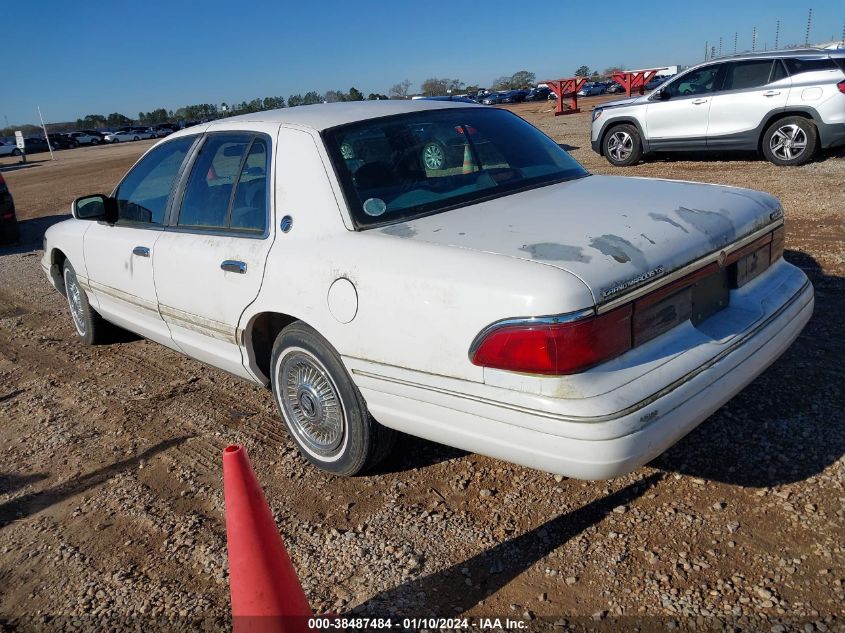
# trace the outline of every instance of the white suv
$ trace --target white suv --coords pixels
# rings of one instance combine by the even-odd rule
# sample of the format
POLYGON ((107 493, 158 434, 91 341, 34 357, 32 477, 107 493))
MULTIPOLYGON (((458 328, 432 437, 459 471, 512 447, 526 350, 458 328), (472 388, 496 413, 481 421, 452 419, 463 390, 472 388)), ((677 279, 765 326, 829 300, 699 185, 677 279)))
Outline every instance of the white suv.
POLYGON ((673 77, 649 94, 607 103, 594 109, 591 133, 591 147, 615 166, 629 166, 637 163, 644 153, 713 150, 748 150, 762 152, 766 159, 778 165, 800 165, 810 160, 818 148, 830 148, 845 145, 845 52, 809 49, 736 56, 704 63, 673 77))

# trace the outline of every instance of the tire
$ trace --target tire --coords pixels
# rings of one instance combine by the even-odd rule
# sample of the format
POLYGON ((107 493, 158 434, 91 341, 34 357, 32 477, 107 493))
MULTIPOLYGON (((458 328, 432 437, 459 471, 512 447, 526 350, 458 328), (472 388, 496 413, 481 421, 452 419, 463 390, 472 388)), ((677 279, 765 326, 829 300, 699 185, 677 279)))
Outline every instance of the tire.
POLYGON ((91 141, 91 145, 94 146, 98 145, 100 141, 98 140, 100 139, 94 139, 91 141))
POLYGON ((15 148, 12 152, 11 156, 21 156, 22 153, 20 149, 19 148, 15 148))
POLYGON ((137 136, 134 136, 133 141, 138 141, 141 139, 137 136))
POLYGON ((386 456, 395 442, 396 432, 377 423, 368 412, 365 401, 343 365, 339 355, 315 330, 300 322, 295 322, 282 330, 274 343, 271 361, 271 387, 274 399, 291 437, 306 460, 324 471, 343 476, 354 476, 372 468, 386 456))
POLYGON ((633 165, 639 162, 643 155, 641 137, 635 126, 628 124, 623 124, 612 127, 606 132, 602 142, 603 154, 612 165, 619 167, 625 167, 633 165))
POLYGON ((813 122, 802 117, 794 116, 782 118, 776 121, 767 128, 762 140, 762 152, 766 159, 775 165, 784 166, 795 166, 802 165, 810 161, 815 153, 818 145, 818 132, 813 122))
POLYGON ((79 338, 85 345, 94 345, 103 342, 109 324, 95 311, 91 308, 85 292, 78 283, 74 268, 69 262, 65 261, 63 271, 65 290, 72 321, 79 338))
POLYGON ((445 148, 439 143, 435 141, 430 141, 422 148, 421 159, 425 168, 434 171, 443 170, 446 166, 447 161, 445 148))
POLYGON ((118 138, 114 137, 111 142, 112 144, 120 142, 118 138))

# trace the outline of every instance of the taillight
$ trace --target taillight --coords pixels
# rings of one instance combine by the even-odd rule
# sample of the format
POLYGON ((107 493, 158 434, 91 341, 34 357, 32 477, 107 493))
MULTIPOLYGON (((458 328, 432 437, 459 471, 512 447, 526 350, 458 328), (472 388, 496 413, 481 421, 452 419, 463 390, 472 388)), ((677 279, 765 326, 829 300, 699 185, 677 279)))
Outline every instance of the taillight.
POLYGON ((7 213, 2 216, 2 218, 5 220, 10 220, 15 218, 14 213, 7 213))
POLYGON ((480 366, 526 373, 563 375, 577 373, 620 355, 631 348, 631 304, 600 315, 564 323, 547 323, 542 320, 526 320, 512 324, 506 323, 483 334, 478 342, 474 344, 471 359, 473 363, 480 366))
POLYGON ((840 92, 845 93, 845 80, 842 80, 844 81, 838 83, 837 86, 840 92))

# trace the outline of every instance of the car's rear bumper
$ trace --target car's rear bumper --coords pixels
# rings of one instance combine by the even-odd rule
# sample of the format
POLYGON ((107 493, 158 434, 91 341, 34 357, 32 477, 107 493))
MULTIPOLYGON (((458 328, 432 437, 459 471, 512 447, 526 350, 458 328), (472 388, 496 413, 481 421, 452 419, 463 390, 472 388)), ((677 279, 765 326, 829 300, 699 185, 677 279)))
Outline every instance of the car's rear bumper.
MULTIPOLYGON (((546 408, 530 410, 507 389, 496 389, 499 401, 480 396, 471 389, 458 390, 444 378, 437 387, 435 376, 416 382, 403 370, 389 369, 356 359, 344 358, 374 417, 387 426, 434 441, 554 473, 584 479, 603 479, 625 474, 656 457, 698 425, 752 381, 791 345, 811 316, 813 308, 813 288, 801 272, 802 283, 794 284, 799 279, 792 273, 788 300, 780 300, 762 319, 708 361, 682 376, 673 378, 664 388, 613 414, 572 422, 546 408)), ((642 383, 636 380, 602 396, 602 401, 627 403, 638 390, 642 395, 642 383)))

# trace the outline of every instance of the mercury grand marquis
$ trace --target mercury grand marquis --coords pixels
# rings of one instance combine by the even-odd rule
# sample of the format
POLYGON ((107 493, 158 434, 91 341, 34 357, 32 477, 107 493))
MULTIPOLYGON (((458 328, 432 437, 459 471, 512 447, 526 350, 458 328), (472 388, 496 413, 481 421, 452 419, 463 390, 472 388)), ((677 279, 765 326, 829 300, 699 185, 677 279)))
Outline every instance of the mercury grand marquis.
POLYGON ((57 290, 65 296, 81 342, 95 345, 116 325, 252 382, 269 387, 290 436, 308 461, 334 474, 353 475, 373 466, 391 450, 397 431, 565 476, 598 479, 624 474, 653 459, 711 415, 783 353, 802 330, 813 310, 813 289, 803 272, 784 260, 784 212, 775 197, 747 189, 651 179, 591 175, 552 140, 510 111, 454 102, 417 100, 334 104, 291 108, 224 119, 173 133, 146 152, 109 195, 91 195, 75 200, 71 218, 47 230, 42 266, 57 290), (433 141, 460 158, 435 164, 426 160, 433 141))

